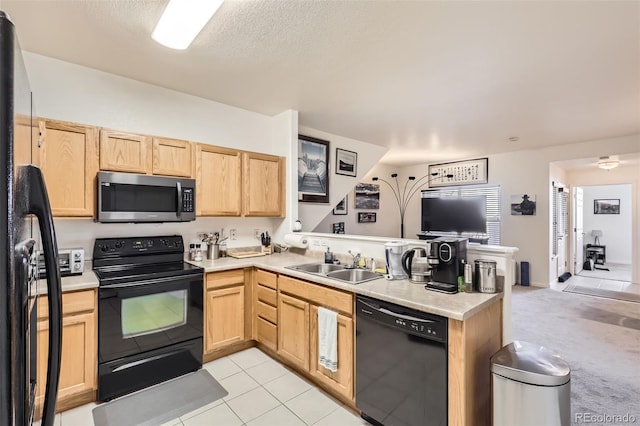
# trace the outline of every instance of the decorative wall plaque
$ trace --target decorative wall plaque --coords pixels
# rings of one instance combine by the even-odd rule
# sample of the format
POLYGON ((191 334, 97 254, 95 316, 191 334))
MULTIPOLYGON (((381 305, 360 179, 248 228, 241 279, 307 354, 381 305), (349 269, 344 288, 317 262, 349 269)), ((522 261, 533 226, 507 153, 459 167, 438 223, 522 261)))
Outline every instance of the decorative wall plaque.
POLYGON ((434 187, 455 186, 477 184, 484 184, 488 183, 488 158, 481 158, 470 160, 446 163, 434 164, 429 165, 429 175, 431 176, 429 186, 434 187))

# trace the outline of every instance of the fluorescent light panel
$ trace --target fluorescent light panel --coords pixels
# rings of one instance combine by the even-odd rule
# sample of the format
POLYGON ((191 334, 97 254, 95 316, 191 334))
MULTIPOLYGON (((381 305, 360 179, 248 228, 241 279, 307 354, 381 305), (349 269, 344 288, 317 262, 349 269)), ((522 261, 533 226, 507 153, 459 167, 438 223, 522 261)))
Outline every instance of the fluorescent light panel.
POLYGON ((152 38, 157 42, 172 49, 183 50, 187 48, 219 8, 224 0, 170 0, 155 28, 152 34, 152 38))

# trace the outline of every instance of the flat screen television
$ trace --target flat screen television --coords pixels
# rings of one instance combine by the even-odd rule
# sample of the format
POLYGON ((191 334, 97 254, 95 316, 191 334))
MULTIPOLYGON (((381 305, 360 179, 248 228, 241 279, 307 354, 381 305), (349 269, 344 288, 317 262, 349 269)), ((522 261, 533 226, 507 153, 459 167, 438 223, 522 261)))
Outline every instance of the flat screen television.
POLYGON ((424 232, 487 233, 486 220, 486 199, 483 195, 477 197, 443 198, 422 198, 422 206, 421 229, 424 232))

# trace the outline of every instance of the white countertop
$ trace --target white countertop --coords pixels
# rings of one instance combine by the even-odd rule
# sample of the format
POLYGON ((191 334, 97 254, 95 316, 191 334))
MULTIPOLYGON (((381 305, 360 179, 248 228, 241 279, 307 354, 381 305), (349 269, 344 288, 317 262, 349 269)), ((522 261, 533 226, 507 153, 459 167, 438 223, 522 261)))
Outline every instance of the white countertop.
MULTIPOLYGON (((491 294, 475 293, 467 293, 447 294, 426 290, 422 284, 417 284, 407 280, 396 280, 392 281, 382 278, 354 285, 316 275, 285 268, 287 267, 307 263, 321 262, 322 259, 290 253, 276 253, 271 255, 241 259, 237 259, 229 257, 212 260, 205 260, 201 262, 187 261, 192 264, 203 268, 205 272, 215 272, 241 268, 255 267, 358 294, 375 298, 404 306, 421 311, 436 314, 460 321, 467 319, 503 297, 502 293, 491 294)), ((91 271, 86 271, 81 275, 62 277, 62 292, 68 292, 94 288, 98 287, 99 282, 95 274, 91 271)), ((47 294, 46 280, 38 280, 37 287, 38 294, 47 294)))
MULTIPOLYGON (((89 289, 98 287, 99 283, 98 279, 94 273, 90 270, 80 275, 67 276, 61 278, 62 282, 61 281, 62 292, 68 292, 89 289)), ((39 279, 37 282, 37 287, 36 291, 38 295, 47 294, 47 287, 45 279, 39 279)))
POLYGON ((322 262, 317 258, 290 253, 277 253, 266 256, 238 259, 228 257, 214 260, 205 260, 201 262, 187 261, 192 264, 204 268, 205 272, 215 272, 248 267, 255 267, 298 278, 335 288, 387 301, 421 311, 435 314, 462 321, 501 299, 503 294, 468 293, 446 294, 424 289, 424 284, 417 284, 407 280, 396 280, 392 281, 382 278, 355 285, 320 276, 285 268, 287 267, 307 263, 322 262))

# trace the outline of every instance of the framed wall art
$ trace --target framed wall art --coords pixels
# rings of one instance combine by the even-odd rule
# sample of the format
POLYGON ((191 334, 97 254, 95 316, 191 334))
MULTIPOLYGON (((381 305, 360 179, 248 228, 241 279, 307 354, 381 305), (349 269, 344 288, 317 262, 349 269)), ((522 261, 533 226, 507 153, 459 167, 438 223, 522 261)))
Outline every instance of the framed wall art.
POLYGON ((362 183, 358 183, 355 188, 355 209, 379 209, 380 191, 380 185, 376 184, 362 183))
POLYGON ((345 223, 343 222, 332 223, 332 233, 335 234, 345 234, 345 223))
POLYGON ((339 148, 336 148, 336 174, 337 174, 355 177, 357 173, 357 153, 339 148))
POLYGON ((511 201, 510 205, 511 209, 511 215, 536 215, 536 195, 520 194, 516 194, 511 196, 511 201))
POLYGON ((455 186, 477 184, 484 184, 488 183, 488 158, 481 158, 472 160, 435 164, 429 164, 428 169, 429 175, 432 176, 429 181, 429 187, 455 186))
POLYGON ((594 199, 594 214, 620 214, 620 199, 594 199))
POLYGON ((304 202, 329 203, 329 141, 319 139, 302 135, 298 135, 298 200, 304 202))
POLYGON ((347 215, 348 211, 348 195, 345 195, 345 196, 336 206, 333 210, 333 215, 347 215))
POLYGON ((358 215, 358 223, 372 223, 376 222, 377 214, 374 212, 359 212, 358 215))

